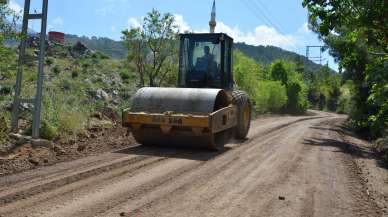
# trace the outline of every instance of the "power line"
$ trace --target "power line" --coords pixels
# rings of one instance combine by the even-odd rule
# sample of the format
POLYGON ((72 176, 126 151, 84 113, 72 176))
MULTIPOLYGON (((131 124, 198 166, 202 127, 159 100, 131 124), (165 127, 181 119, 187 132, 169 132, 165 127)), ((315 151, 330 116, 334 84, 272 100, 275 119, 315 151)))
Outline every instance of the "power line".
POLYGON ((280 39, 287 44, 291 45, 295 50, 296 51, 297 49, 295 45, 287 38, 284 35, 283 31, 279 30, 279 26, 278 28, 274 23, 262 10, 258 5, 257 3, 249 4, 249 0, 242 0, 242 1, 249 10, 255 15, 257 19, 262 21, 267 25, 272 27, 279 32, 280 32, 280 39))
MULTIPOLYGON (((289 41, 287 37, 284 36, 286 35, 282 29, 281 27, 274 22, 272 21, 270 13, 269 12, 269 16, 266 15, 259 5, 257 1, 254 1, 253 0, 254 5, 265 18, 272 26, 274 28, 279 32, 281 33, 281 37, 284 38, 285 41, 296 49, 297 49, 290 40, 289 41)), ((258 1, 260 2, 259 0, 258 1)))
POLYGON ((261 0, 257 0, 257 1, 262 8, 269 16, 273 18, 274 23, 278 25, 279 29, 285 30, 283 29, 285 29, 283 25, 276 19, 276 16, 271 16, 271 12, 270 11, 266 6, 261 0))
POLYGON ((306 57, 307 59, 317 63, 319 62, 320 65, 322 65, 322 62, 326 61, 327 59, 323 57, 324 50, 328 47, 326 46, 316 45, 314 46, 306 46, 306 57), (310 54, 311 49, 319 49, 319 56, 311 56, 311 52, 310 54))

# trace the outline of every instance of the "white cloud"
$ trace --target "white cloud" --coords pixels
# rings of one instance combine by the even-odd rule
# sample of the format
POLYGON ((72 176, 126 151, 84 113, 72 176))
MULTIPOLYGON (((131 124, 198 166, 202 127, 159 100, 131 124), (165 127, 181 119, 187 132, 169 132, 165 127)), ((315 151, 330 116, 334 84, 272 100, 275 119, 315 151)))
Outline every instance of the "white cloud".
POLYGON ((61 17, 57 17, 51 22, 55 25, 63 25, 64 23, 64 19, 61 17))
MULTIPOLYGON (((243 42, 250 45, 261 45, 265 46, 270 45, 280 47, 286 49, 290 49, 294 50, 295 46, 303 46, 303 42, 300 41, 302 33, 302 28, 307 28, 307 23, 302 26, 298 31, 293 34, 284 35, 279 32, 274 28, 264 25, 257 26, 254 30, 246 31, 241 30, 238 26, 230 26, 221 21, 217 21, 216 32, 220 32, 225 33, 229 35, 233 38, 235 42, 243 42)), ((187 32, 185 31, 200 33, 205 33, 210 31, 206 25, 206 27, 194 29, 186 22, 181 14, 174 14, 175 22, 178 27, 179 32, 187 32)), ((128 28, 141 28, 141 24, 137 18, 131 17, 128 21, 128 28)), ((310 34, 311 30, 307 33, 310 34)))
POLYGON ((23 12, 23 8, 17 3, 16 2, 11 0, 9 3, 9 8, 17 13, 21 13, 23 12))
POLYGON ((141 26, 140 22, 135 18, 131 17, 130 19, 129 17, 128 24, 128 28, 132 29, 133 28, 140 28, 141 26))
POLYGON ((111 26, 111 31, 114 32, 116 31, 116 26, 112 25, 114 26, 111 26))
MULTIPOLYGON (((220 32, 225 33, 229 35, 234 38, 235 42, 243 42, 247 44, 254 45, 269 45, 276 46, 288 49, 295 46, 299 44, 296 36, 292 35, 284 35, 280 33, 275 29, 264 25, 258 26, 254 29, 250 31, 243 31, 237 26, 232 27, 228 25, 223 22, 217 21, 216 32, 220 32)), ((176 14, 175 17, 177 25, 180 25, 179 32, 190 31, 200 33, 209 32, 208 28, 196 29, 192 30, 188 23, 184 20, 183 16, 176 14)))
POLYGON ((190 31, 191 29, 188 23, 185 21, 184 20, 183 16, 180 14, 174 14, 175 21, 175 25, 179 26, 178 27, 179 32, 183 33, 187 31, 190 31))
POLYGON ((313 32, 309 29, 309 27, 307 21, 306 23, 305 23, 296 31, 300 34, 309 34, 313 32))

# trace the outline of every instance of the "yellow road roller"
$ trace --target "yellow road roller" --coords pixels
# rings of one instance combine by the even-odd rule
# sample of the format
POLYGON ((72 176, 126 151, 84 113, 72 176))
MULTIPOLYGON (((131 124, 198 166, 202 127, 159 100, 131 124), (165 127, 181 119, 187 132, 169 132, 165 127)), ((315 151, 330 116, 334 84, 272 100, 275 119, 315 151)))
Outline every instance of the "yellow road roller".
POLYGON ((233 39, 224 33, 180 34, 179 72, 178 87, 174 88, 148 87, 139 89, 133 98, 133 107, 123 110, 123 126, 129 127, 136 141, 144 145, 164 145, 201 147, 213 149, 218 149, 233 138, 240 139, 246 139, 250 126, 252 110, 250 99, 245 92, 237 90, 233 79, 232 66, 233 39))

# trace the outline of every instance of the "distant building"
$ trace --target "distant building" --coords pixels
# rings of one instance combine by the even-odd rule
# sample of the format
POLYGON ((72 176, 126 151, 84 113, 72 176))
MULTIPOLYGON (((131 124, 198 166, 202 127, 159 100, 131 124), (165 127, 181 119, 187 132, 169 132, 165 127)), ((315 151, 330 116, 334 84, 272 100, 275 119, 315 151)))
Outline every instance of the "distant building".
POLYGON ((55 42, 63 45, 65 42, 65 34, 61 32, 58 32, 50 31, 48 34, 49 41, 51 42, 55 42))

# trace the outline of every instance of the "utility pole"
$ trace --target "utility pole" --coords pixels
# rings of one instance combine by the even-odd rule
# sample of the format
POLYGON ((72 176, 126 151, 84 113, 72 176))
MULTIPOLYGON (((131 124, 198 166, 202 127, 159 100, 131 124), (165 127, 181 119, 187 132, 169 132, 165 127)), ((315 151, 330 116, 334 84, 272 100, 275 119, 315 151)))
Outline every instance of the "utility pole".
POLYGON ((322 63, 325 59, 323 57, 323 55, 322 55, 324 51, 327 47, 328 46, 323 46, 317 45, 319 46, 306 46, 306 57, 307 59, 312 61, 315 62, 319 62, 320 65, 322 65, 322 63), (311 51, 313 49, 319 49, 319 56, 311 56, 310 50, 311 51))
POLYGON ((46 37, 47 22, 48 4, 48 0, 42 0, 42 12, 30 14, 30 10, 31 0, 25 0, 23 19, 22 32, 23 37, 20 44, 19 51, 19 55, 18 68, 15 89, 15 94, 13 103, 12 120, 12 131, 17 132, 19 123, 20 113, 20 103, 33 103, 34 105, 33 115, 32 132, 32 138, 39 138, 39 132, 41 121, 41 112, 43 93, 44 68, 44 64, 46 37), (27 44, 28 30, 28 26, 29 20, 41 20, 40 44, 38 58, 37 81, 37 86, 35 98, 31 99, 25 99, 21 98, 22 89, 23 69, 27 44))

